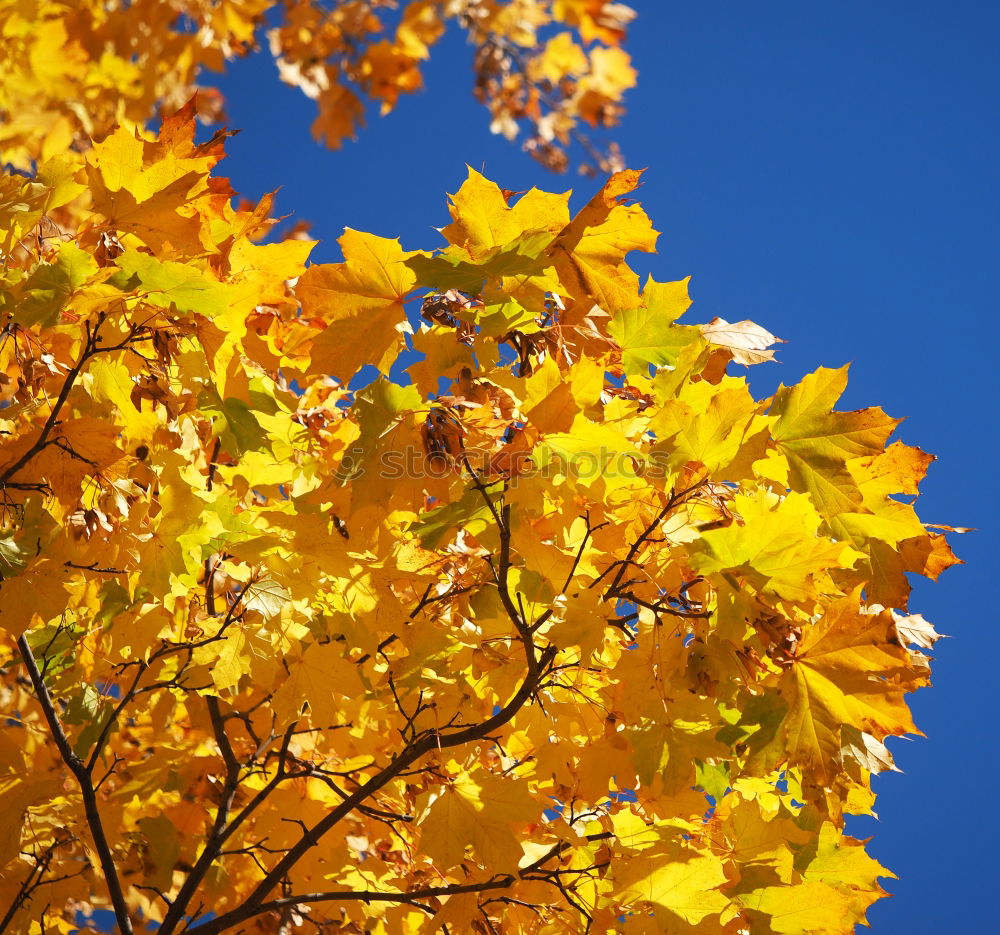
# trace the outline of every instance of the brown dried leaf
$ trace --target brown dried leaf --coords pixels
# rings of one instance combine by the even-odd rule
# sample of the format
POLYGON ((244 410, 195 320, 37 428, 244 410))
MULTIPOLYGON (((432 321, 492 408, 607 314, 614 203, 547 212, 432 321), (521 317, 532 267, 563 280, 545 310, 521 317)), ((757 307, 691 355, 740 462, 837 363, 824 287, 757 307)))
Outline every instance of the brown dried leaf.
POLYGON ((935 643, 942 638, 947 638, 946 634, 939 634, 931 623, 926 620, 921 614, 915 614, 906 616, 893 612, 895 627, 901 642, 905 645, 913 644, 925 649, 932 649, 935 643))
POLYGON ((767 350, 774 343, 786 343, 762 327, 748 320, 735 323, 730 323, 716 316, 706 325, 699 326, 703 335, 711 343, 726 348, 731 352, 734 362, 748 366, 774 359, 774 350, 767 350))

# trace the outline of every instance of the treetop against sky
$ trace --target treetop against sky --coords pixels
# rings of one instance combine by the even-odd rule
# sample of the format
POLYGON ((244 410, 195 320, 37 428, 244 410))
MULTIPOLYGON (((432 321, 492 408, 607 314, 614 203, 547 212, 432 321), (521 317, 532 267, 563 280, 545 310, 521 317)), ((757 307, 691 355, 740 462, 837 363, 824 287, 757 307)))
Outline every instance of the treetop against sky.
MULTIPOLYGON (((50 137, 19 128, 13 162, 44 141, 34 173, 6 173, 1 201, 4 329, 0 354, 0 560, 6 723, 0 734, 7 834, 0 840, 0 920, 20 931, 73 930, 80 911, 110 908, 122 932, 153 919, 160 932, 282 931, 311 922, 344 932, 851 932, 890 875, 844 827, 846 816, 872 813, 871 775, 894 769, 886 738, 916 732, 905 695, 927 683, 935 628, 908 609, 911 573, 934 579, 955 561, 942 526, 922 523, 911 503, 932 456, 891 437, 899 422, 877 408, 837 411, 848 368, 822 368, 760 400, 736 368, 771 364, 777 338, 755 322, 692 317, 687 281, 640 280, 628 255, 653 251, 659 235, 635 197, 641 172, 616 171, 575 214, 566 195, 507 191, 472 169, 450 200, 451 220, 423 250, 349 228, 340 239, 343 261, 311 264, 312 240, 275 236, 272 197, 240 202, 218 170, 227 134, 196 141, 194 100, 148 133, 129 123, 95 135, 39 104, 50 137)), ((553 3, 551 11, 585 35, 599 4, 553 3)), ((408 4, 424 29, 441 4, 408 4)))

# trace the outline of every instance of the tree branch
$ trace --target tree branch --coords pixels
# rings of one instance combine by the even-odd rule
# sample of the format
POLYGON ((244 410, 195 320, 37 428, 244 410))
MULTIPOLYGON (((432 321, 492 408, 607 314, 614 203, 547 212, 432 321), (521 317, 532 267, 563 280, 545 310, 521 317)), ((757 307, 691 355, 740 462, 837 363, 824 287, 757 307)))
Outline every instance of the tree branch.
POLYGON ((105 312, 100 312, 97 317, 97 323, 92 327, 88 320, 85 324, 87 337, 78 360, 68 371, 55 401, 37 439, 23 454, 0 474, 0 487, 17 485, 8 482, 38 454, 47 446, 51 434, 58 423, 58 418, 78 377, 91 358, 101 353, 106 353, 125 349, 140 336, 141 326, 132 325, 128 336, 117 345, 106 347, 99 347, 101 340, 99 332, 105 318, 105 312))
POLYGON ((665 504, 637 539, 632 543, 625 558, 614 563, 601 575, 602 579, 617 564, 617 571, 613 580, 604 593, 604 600, 616 598, 623 581, 624 576, 629 566, 635 563, 637 554, 655 530, 672 511, 684 502, 685 498, 703 485, 706 481, 702 480, 678 493, 673 489, 665 504))
MULTIPOLYGON (((297 722, 293 722, 283 734, 276 773, 235 816, 232 821, 227 823, 228 816, 238 787, 240 767, 233 754, 227 736, 225 740, 225 747, 220 743, 227 766, 227 773, 223 789, 223 794, 211 832, 195 865, 189 873, 164 917, 159 930, 159 935, 164 935, 174 930, 187 910, 200 884, 216 860, 222 855, 224 845, 235 832, 267 798, 274 789, 288 776, 285 767, 289 745, 294 734, 294 728, 297 722)), ((218 700, 207 695, 214 730, 224 732, 224 723, 218 708, 218 700)))
MULTIPOLYGON (((570 842, 560 841, 547 852, 531 864, 521 869, 515 874, 505 874, 493 877, 489 880, 471 883, 446 885, 402 892, 366 891, 347 891, 293 894, 260 903, 253 914, 260 914, 302 904, 337 901, 389 902, 418 905, 421 900, 509 888, 520 879, 532 879, 531 874, 538 873, 545 863, 560 855, 573 846, 570 842)), ((204 935, 223 930, 212 925, 221 918, 189 930, 204 935)), ((591 842, 614 838, 613 832, 601 832, 584 836, 581 841, 591 842)), ((246 916, 225 923, 224 928, 250 917, 246 916)))
POLYGON ((73 774, 81 791, 87 823, 98 855, 118 926, 122 935, 134 935, 133 926, 112 851, 106 836, 99 810, 97 796, 90 771, 71 747, 26 636, 22 634, 17 641, 18 648, 53 738, 63 761, 73 774))
MULTIPOLYGON (((495 715, 479 723, 453 729, 442 728, 411 736, 401 752, 311 827, 304 827, 302 837, 277 862, 241 905, 215 918, 185 930, 200 935, 214 935, 257 915, 290 904, 287 897, 267 901, 267 896, 287 879, 289 873, 308 851, 352 811, 359 808, 384 786, 401 775, 419 759, 432 751, 455 747, 483 739, 510 721, 536 693, 558 651, 550 644, 539 653, 526 622, 513 601, 508 588, 511 549, 510 506, 502 503, 498 509, 485 484, 473 470, 466 459, 465 464, 497 524, 500 537, 500 551, 495 574, 503 605, 523 645, 527 671, 517 691, 495 715)), ((173 935, 202 878, 219 854, 223 843, 267 794, 282 773, 278 774, 248 805, 229 826, 217 827, 162 923, 158 935, 173 935)), ((429 603, 429 590, 420 601, 420 608, 429 603)))
MULTIPOLYGON (((267 895, 280 884, 297 862, 346 816, 385 785, 397 777, 417 760, 431 751, 459 746, 482 739, 511 720, 533 695, 557 651, 556 647, 550 646, 544 649, 540 657, 533 658, 529 671, 518 690, 498 713, 485 721, 443 735, 437 732, 425 734, 408 746, 394 759, 312 827, 305 830, 299 842, 288 850, 240 907, 187 930, 200 935, 213 935, 261 913, 267 895)), ((168 928, 165 921, 158 935, 171 935, 176 922, 168 928)))
POLYGON ((57 849, 76 840, 72 835, 68 838, 54 841, 46 847, 40 857, 37 852, 33 855, 35 862, 20 885, 12 900, 10 905, 0 920, 0 932, 6 932, 18 910, 30 901, 35 891, 42 887, 76 876, 83 872, 83 868, 73 874, 69 874, 47 880, 45 878, 57 849))
POLYGON ((131 701, 135 697, 140 679, 147 669, 147 663, 140 661, 133 681, 109 716, 98 737, 91 755, 86 765, 87 773, 92 774, 100 755, 114 725, 125 708, 131 701))
MULTIPOLYGON (((430 898, 488 891, 506 888, 516 882, 517 878, 509 873, 486 881, 475 883, 448 885, 404 892, 360 891, 327 892, 290 895, 263 903, 258 909, 258 913, 278 910, 284 907, 317 902, 342 901, 385 902, 414 904, 418 901, 430 898)), ((202 931, 200 926, 193 931, 202 931)))

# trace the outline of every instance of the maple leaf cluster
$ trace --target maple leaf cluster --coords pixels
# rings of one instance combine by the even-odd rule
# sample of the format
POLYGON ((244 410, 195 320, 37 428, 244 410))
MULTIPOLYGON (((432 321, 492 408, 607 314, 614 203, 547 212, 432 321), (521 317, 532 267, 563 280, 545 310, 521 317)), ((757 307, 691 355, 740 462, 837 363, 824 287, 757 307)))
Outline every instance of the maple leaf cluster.
POLYGON ((366 103, 377 103, 383 114, 392 110, 400 96, 423 88, 421 68, 450 22, 462 30, 474 49, 474 92, 490 111, 493 131, 512 139, 527 127, 526 149, 547 167, 561 171, 569 164, 567 149, 575 139, 591 162, 583 168, 607 172, 620 167, 621 157, 615 145, 599 150, 584 130, 614 126, 622 114, 624 93, 635 84, 636 73, 620 44, 635 13, 626 5, 608 0, 409 0, 400 4, 383 0, 136 0, 114 3, 103 0, 0 0, 0 148, 5 160, 22 168, 103 136, 122 120, 142 126, 160 104, 170 113, 198 92, 199 116, 208 123, 223 119, 223 97, 211 84, 202 86, 206 71, 222 71, 230 61, 265 44, 273 54, 281 80, 300 89, 318 105, 312 135, 334 149, 364 125, 366 103))
POLYGON ((269 241, 271 198, 234 209, 229 183, 211 173, 223 155, 224 135, 196 144, 192 104, 151 134, 121 127, 88 149, 49 157, 31 178, 8 172, 0 182, 0 691, 5 719, 0 729, 0 929, 72 932, 82 912, 111 907, 122 930, 286 932, 307 924, 342 933, 851 933, 890 874, 844 831, 844 815, 872 813, 871 774, 894 768, 885 738, 916 732, 904 696, 927 682, 934 627, 907 611, 908 572, 934 578, 955 560, 940 529, 922 524, 910 502, 932 457, 890 437, 898 422, 877 409, 836 412, 847 369, 822 369, 760 401, 731 366, 766 362, 777 339, 755 323, 678 324, 689 305, 687 282, 640 282, 625 256, 654 249, 657 233, 632 195, 640 173, 619 172, 573 217, 567 195, 506 192, 474 171, 451 199, 443 246, 420 251, 349 228, 340 240, 344 262, 309 266, 310 240, 269 241), (372 363, 380 374, 365 385, 354 377, 372 363))

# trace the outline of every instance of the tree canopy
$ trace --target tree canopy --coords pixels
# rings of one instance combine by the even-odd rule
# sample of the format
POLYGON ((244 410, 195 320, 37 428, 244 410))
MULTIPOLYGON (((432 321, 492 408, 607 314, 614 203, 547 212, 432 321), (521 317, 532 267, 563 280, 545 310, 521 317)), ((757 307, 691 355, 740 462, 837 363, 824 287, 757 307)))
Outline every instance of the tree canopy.
MULTIPOLYGON (((473 171, 450 199, 441 241, 416 248, 347 228, 341 263, 309 264, 313 241, 275 236, 271 197, 241 203, 218 172, 227 133, 198 142, 193 100, 150 131, 128 122, 45 155, 0 180, 0 682, 5 720, 0 729, 0 930, 71 933, 93 909, 111 909, 123 934, 151 925, 159 932, 518 933, 852 933, 890 873, 844 830, 845 815, 872 813, 871 774, 895 768, 885 738, 916 733, 905 695, 928 682, 935 628, 908 608, 908 572, 934 578, 955 561, 941 528, 922 523, 911 502, 933 456, 891 437, 899 422, 879 409, 836 411, 848 369, 821 369, 759 401, 738 368, 767 364, 780 340, 756 323, 690 319, 687 282, 639 281, 627 254, 654 251, 658 232, 634 197, 641 173, 618 171, 573 215, 567 194, 507 191, 473 171)), ((215 14, 263 12, 263 3, 171 4, 215 14)), ((552 13, 584 28, 571 12, 615 4, 553 2, 552 13)), ((542 4, 465 4, 494 11, 542 4)), ((19 131, 36 148, 49 130, 19 131)))
POLYGON ((635 84, 636 72, 620 43, 635 14, 626 4, 603 0, 355 0, 0 0, 0 64, 0 148, 5 160, 21 167, 106 135, 121 120, 144 124, 158 105, 174 111, 195 94, 200 117, 211 123, 224 118, 224 100, 207 81, 206 71, 220 71, 263 41, 272 52, 281 80, 302 90, 318 106, 312 135, 336 149, 364 123, 366 104, 377 104, 383 114, 393 110, 400 96, 422 89, 421 66, 450 23, 463 31, 473 50, 473 91, 489 112, 492 129, 512 140, 526 127, 525 148, 545 166, 562 171, 568 164, 567 147, 575 139, 595 168, 608 172, 623 166, 615 145, 599 148, 586 133, 615 125, 622 113, 624 92, 635 84))

